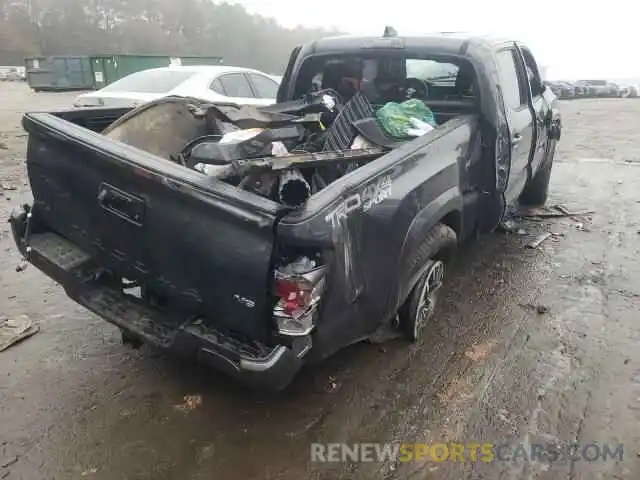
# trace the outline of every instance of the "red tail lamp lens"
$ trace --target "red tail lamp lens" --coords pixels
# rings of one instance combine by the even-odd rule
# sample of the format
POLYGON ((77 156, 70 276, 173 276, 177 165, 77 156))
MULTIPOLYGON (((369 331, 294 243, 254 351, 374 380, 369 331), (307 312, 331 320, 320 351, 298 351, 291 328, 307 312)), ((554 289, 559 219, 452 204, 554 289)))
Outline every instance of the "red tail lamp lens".
POLYGON ((283 303, 282 307, 285 313, 293 316, 295 312, 303 311, 309 308, 311 304, 313 287, 310 282, 303 278, 285 278, 276 280, 276 294, 282 299, 283 303))

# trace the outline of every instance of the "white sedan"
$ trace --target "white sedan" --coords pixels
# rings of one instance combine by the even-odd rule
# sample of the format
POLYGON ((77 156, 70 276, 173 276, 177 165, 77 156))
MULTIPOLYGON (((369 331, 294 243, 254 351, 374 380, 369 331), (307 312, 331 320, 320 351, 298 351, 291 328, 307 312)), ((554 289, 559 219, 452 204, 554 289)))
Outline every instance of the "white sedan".
POLYGON ((248 68, 227 66, 172 66, 141 71, 127 76, 99 90, 79 95, 73 103, 78 107, 97 106, 120 107, 133 107, 163 97, 173 95, 191 97, 218 103, 229 103, 262 106, 274 103, 279 84, 270 76, 260 71, 248 68))

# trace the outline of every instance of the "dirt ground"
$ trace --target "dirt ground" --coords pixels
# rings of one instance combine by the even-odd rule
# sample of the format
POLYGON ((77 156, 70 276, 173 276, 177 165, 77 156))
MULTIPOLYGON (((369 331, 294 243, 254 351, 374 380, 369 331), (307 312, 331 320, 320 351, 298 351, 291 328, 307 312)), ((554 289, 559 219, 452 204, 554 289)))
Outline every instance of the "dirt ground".
MULTIPOLYGON (((561 203, 574 210, 596 210, 590 217, 527 221, 520 226, 525 232, 489 234, 462 250, 449 277, 439 314, 419 345, 409 346, 400 341, 378 346, 365 344, 353 347, 315 368, 304 370, 289 390, 277 396, 251 393, 221 375, 202 367, 162 356, 147 348, 133 350, 121 344, 117 329, 67 300, 61 289, 32 267, 18 274, 14 269, 20 260, 6 223, 0 223, 0 317, 26 314, 40 324, 40 333, 0 353, 0 480, 69 479, 351 479, 640 479, 640 195, 640 101, 631 99, 577 100, 562 104, 565 128, 552 176, 550 203, 561 203), (366 463, 310 463, 311 442, 442 442, 479 443, 542 444, 562 442, 625 444, 623 461, 537 461, 366 463), (558 233, 535 250, 523 247, 538 232, 558 233)), ((12 206, 30 199, 24 164, 26 138, 19 126, 22 112, 70 104, 73 94, 34 94, 23 85, 0 83, 0 217, 6 219, 12 206)))

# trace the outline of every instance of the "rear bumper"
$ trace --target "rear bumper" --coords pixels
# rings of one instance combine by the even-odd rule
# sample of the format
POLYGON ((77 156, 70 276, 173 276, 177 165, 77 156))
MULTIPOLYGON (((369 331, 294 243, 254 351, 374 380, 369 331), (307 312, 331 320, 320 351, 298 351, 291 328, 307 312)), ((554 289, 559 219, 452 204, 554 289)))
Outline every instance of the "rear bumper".
POLYGON ((211 327, 185 314, 182 319, 176 312, 169 314, 154 308, 134 297, 96 281, 91 257, 69 241, 51 232, 39 233, 37 228, 27 234, 29 243, 25 242, 28 208, 22 207, 13 210, 9 220, 15 242, 21 252, 28 255, 29 262, 63 287, 70 298, 107 321, 116 325, 129 334, 147 343, 182 356, 194 358, 227 373, 250 387, 278 390, 285 388, 291 381, 304 362, 303 358, 311 347, 311 336, 296 338, 291 346, 278 345, 269 347, 252 342, 243 341, 228 333, 211 327))

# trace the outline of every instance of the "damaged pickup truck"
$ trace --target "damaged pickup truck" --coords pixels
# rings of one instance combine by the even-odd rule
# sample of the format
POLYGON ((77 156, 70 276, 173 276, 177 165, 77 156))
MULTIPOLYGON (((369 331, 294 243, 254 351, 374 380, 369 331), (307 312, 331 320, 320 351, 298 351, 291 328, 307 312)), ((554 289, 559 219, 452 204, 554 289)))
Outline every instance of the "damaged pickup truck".
POLYGON ((170 97, 129 110, 100 108, 25 114, 22 124, 29 134, 26 163, 34 202, 15 209, 10 219, 15 240, 25 259, 61 285, 70 298, 121 329, 123 341, 136 346, 145 342, 204 361, 250 385, 282 390, 304 363, 318 361, 351 344, 391 330, 415 342, 434 312, 438 292, 456 245, 498 225, 513 205, 544 203, 561 125, 555 97, 545 86, 531 51, 516 42, 457 36, 401 37, 389 30, 381 37, 323 39, 293 50, 274 105, 259 108, 209 104, 195 99, 170 97))

